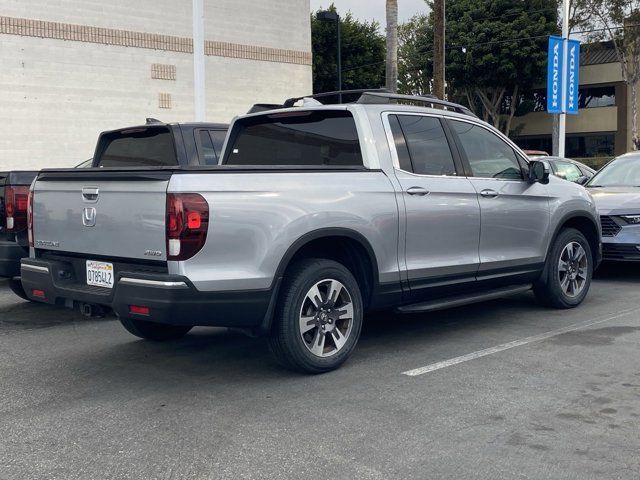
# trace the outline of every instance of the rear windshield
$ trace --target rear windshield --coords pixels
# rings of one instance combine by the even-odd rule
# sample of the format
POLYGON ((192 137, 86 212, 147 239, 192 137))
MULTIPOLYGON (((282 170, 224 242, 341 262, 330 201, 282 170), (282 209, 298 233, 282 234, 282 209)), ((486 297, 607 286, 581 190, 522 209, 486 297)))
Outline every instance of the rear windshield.
POLYGON ((231 165, 272 165, 295 166, 361 166, 363 162, 355 123, 350 111, 325 110, 274 114, 247 118, 235 122, 223 163, 231 165))
POLYGON ((103 135, 100 140, 99 149, 95 166, 104 167, 149 166, 172 166, 178 164, 172 134, 166 127, 145 128, 126 130, 103 135))

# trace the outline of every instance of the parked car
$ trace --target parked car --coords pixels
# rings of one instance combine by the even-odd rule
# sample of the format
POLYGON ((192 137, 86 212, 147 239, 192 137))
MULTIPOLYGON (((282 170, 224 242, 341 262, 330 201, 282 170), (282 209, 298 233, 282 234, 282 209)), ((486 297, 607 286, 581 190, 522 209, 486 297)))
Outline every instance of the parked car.
MULTIPOLYGON (((94 156, 74 168, 102 168, 162 165, 166 166, 197 165, 216 165, 218 161, 228 126, 224 124, 197 122, 166 124, 154 119, 149 119, 145 125, 125 128, 104 132, 99 136, 94 156), (182 155, 176 155, 177 150, 181 151, 182 155)), ((30 185, 38 171, 19 171, 6 174, 7 179, 0 186, 0 212, 2 219, 0 226, 0 277, 10 277, 9 286, 20 298, 29 299, 24 292, 20 278, 20 259, 28 255, 27 226, 27 197, 30 185), (5 195, 3 192, 8 192, 6 206, 2 202, 5 195), (6 215, 1 213, 4 207, 7 211, 6 215), (14 227, 5 226, 10 222, 14 227)))
POLYGON ((538 150, 523 150, 523 151, 527 156, 528 158, 533 160, 536 159, 544 158, 549 156, 549 155, 546 151, 538 150))
MULTIPOLYGON (((128 332, 145 339, 166 340, 182 337, 194 326, 226 326, 267 337, 272 351, 281 364, 314 374, 337 368, 351 354, 358 340, 365 311, 393 307, 403 313, 425 312, 532 290, 543 303, 560 309, 578 306, 587 295, 593 270, 600 260, 600 227, 592 198, 586 189, 551 176, 546 163, 530 161, 509 139, 459 105, 428 98, 365 92, 355 104, 319 105, 288 108, 296 100, 287 101, 281 109, 241 116, 233 120, 218 167, 136 168, 85 171, 45 170, 38 175, 31 198, 34 248, 30 258, 22 261, 23 281, 30 299, 46 303, 79 307, 87 315, 104 306, 113 309, 128 332), (396 101, 444 108, 391 104, 396 101)), ((158 150, 151 139, 142 153, 158 150)))
POLYGON ((570 159, 550 156, 542 158, 550 164, 552 173, 557 176, 571 182, 577 183, 583 185, 590 179, 591 179, 596 172, 595 170, 580 162, 570 159))
POLYGON ((586 186, 593 195, 601 219, 603 240, 603 254, 605 260, 618 261, 640 261, 640 151, 625 154, 614 159, 601 169, 590 181, 586 186))

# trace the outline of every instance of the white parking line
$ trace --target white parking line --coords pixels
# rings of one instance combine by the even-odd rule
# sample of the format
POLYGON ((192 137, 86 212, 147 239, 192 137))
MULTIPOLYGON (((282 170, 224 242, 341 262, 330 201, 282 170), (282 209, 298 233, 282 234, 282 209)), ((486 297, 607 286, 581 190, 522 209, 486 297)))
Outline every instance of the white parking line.
POLYGON ((544 340, 570 332, 586 328, 622 317, 637 311, 637 307, 597 320, 571 325, 563 328, 532 336, 499 345, 442 361, 425 366, 402 372, 403 375, 412 376, 417 376, 486 356, 501 352, 509 349, 544 340))

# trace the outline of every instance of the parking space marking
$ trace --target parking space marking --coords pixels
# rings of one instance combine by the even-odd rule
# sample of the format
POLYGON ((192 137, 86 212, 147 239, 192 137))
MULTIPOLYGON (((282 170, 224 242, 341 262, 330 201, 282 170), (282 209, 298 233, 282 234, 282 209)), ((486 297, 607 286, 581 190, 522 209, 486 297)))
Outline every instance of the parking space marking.
POLYGON ((528 344, 545 340, 560 335, 610 321, 627 315, 634 312, 637 312, 637 308, 622 311, 608 317, 592 321, 575 324, 559 329, 513 341, 453 358, 403 372, 402 375, 413 376, 421 375, 452 366, 472 360, 483 357, 528 344))

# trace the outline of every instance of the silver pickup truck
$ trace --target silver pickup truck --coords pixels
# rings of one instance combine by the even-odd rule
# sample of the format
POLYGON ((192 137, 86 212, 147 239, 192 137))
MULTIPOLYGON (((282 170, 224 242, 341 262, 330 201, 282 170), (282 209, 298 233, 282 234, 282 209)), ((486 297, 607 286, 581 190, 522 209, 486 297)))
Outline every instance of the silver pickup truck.
POLYGON ((579 306, 588 292, 593 270, 601 259, 600 226, 591 195, 581 186, 550 176, 546 163, 531 161, 510 140, 460 106, 430 99, 367 92, 352 104, 323 106, 312 100, 303 105, 236 117, 227 136, 220 165, 211 167, 90 169, 85 171, 47 170, 40 172, 30 196, 31 255, 22 261, 22 279, 29 297, 38 302, 79 307, 88 315, 100 307, 113 309, 128 332, 146 339, 167 340, 183 336, 194 326, 225 326, 267 336, 275 357, 286 366, 309 372, 325 372, 343 363, 357 344, 365 311, 390 308, 411 314, 500 297, 532 289, 541 301, 556 308, 579 306))

